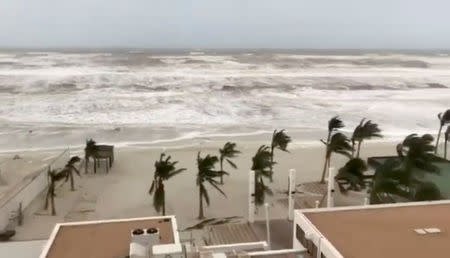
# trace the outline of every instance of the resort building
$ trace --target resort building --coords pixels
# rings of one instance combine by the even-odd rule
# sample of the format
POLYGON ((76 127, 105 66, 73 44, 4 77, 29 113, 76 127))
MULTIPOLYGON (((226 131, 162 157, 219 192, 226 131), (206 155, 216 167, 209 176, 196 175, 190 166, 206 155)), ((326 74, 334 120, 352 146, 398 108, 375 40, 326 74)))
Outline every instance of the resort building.
POLYGON ((436 201, 432 202, 419 202, 395 204, 371 205, 363 206, 299 210, 295 210, 293 248, 305 247, 311 257, 342 258, 393 258, 406 257, 410 258, 437 257, 447 257, 450 252, 450 234, 450 221, 447 217, 450 213, 450 201, 436 201))
POLYGON ((285 233, 293 235, 292 248, 272 251, 266 241, 247 242, 217 245, 191 246, 189 242, 181 243, 175 217, 171 216, 68 223, 57 224, 40 257, 58 257, 62 258, 81 257, 165 257, 169 255, 173 257, 276 257, 333 258, 376 258, 381 257, 390 258, 407 257, 411 258, 434 257, 445 257, 450 251, 449 240, 450 222, 447 217, 450 212, 450 201, 435 201, 394 204, 372 205, 350 207, 322 208, 295 210, 293 223, 286 220, 286 223, 292 223, 294 231, 285 233))
POLYGON ((163 216, 161 217, 155 217, 109 220, 80 222, 70 223, 62 223, 56 225, 40 257, 57 258, 77 258, 81 257, 88 258, 113 257, 133 257, 137 258, 146 257, 165 257, 170 254, 173 257, 181 256, 182 252, 182 247, 179 237, 176 220, 174 216, 163 216))

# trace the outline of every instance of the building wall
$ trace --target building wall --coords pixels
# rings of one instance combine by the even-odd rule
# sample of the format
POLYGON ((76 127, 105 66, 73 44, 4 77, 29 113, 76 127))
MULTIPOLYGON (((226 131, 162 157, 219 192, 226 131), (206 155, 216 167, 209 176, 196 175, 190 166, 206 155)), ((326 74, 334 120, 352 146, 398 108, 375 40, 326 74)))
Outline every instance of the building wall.
POLYGON ((4 230, 9 224, 11 215, 18 212, 20 203, 22 204, 22 210, 26 209, 31 202, 43 191, 48 187, 48 176, 47 172, 50 166, 50 169, 59 170, 63 168, 70 158, 70 152, 68 148, 50 162, 50 165, 44 167, 24 177, 22 181, 8 191, 0 200, 0 231, 4 230))
POLYGON ((0 208, 0 230, 5 229, 9 223, 11 215, 14 211, 17 215, 20 203, 22 203, 22 211, 47 187, 47 168, 44 168, 33 173, 28 177, 24 178, 17 186, 13 191, 7 194, 4 198, 8 198, 2 204, 0 208))
POLYGON ((321 258, 344 258, 334 247, 315 227, 303 214, 300 210, 296 210, 294 215, 293 234, 293 248, 304 248, 308 249, 309 255, 314 258, 318 257, 321 258))

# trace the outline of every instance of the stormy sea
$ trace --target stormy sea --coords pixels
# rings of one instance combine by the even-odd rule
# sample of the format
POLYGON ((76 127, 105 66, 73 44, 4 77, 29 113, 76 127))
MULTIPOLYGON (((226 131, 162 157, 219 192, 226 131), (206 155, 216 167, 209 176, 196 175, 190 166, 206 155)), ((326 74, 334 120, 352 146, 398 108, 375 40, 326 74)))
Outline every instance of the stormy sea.
POLYGON ((410 133, 435 133, 439 124, 436 115, 450 107, 450 51, 338 50, 259 50, 245 49, 227 50, 83 49, 62 49, 26 50, 2 49, 0 53, 0 144, 3 150, 52 147, 83 144, 84 140, 91 137, 103 141, 127 144, 170 142, 185 139, 205 139, 215 136, 265 135, 276 129, 285 128, 299 136, 294 140, 317 142, 326 129, 328 119, 338 114, 347 125, 344 131, 351 132, 362 118, 371 119, 380 125, 386 140, 400 139, 410 133))

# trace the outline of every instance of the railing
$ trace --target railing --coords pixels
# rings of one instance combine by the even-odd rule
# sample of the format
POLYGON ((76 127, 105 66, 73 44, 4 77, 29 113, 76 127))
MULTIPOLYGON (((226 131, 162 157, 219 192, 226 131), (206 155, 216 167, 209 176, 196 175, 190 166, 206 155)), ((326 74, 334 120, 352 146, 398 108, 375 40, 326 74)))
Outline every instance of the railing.
POLYGON ((27 208, 30 203, 48 186, 48 178, 47 171, 52 170, 57 170, 62 169, 70 158, 70 149, 66 149, 56 157, 51 160, 48 165, 43 165, 43 167, 27 175, 17 184, 9 187, 0 199, 0 232, 9 226, 17 219, 21 220, 20 215, 23 209, 27 208))

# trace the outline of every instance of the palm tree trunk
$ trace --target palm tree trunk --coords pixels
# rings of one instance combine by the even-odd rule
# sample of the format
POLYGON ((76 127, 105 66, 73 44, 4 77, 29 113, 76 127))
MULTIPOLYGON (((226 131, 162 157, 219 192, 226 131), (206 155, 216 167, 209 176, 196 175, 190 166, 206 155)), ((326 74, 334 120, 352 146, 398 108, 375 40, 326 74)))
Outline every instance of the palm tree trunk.
POLYGON ((447 159, 447 140, 445 141, 444 152, 444 159, 447 159))
POLYGON ((202 197, 202 193, 199 187, 199 214, 198 219, 202 219, 204 218, 203 205, 202 197))
POLYGON ((325 162, 323 170, 322 175, 320 182, 320 183, 324 184, 322 183, 325 183, 325 178, 327 170, 329 167, 329 161, 328 150, 325 158, 325 162))
POLYGON ((163 197, 164 195, 163 200, 163 204, 162 211, 164 217, 166 214, 165 199, 164 184, 163 186, 163 183, 161 187, 163 188, 163 197))
POLYGON ((355 142, 356 141, 352 140, 352 157, 354 157, 355 149, 355 142))
POLYGON ((270 163, 270 181, 273 182, 273 164, 274 148, 272 144, 271 148, 270 163))
POLYGON ((56 214, 54 199, 54 182, 52 182, 51 185, 50 197, 51 199, 52 215, 53 216, 57 215, 56 214))
POLYGON ((73 173, 71 170, 69 173, 71 187, 71 191, 75 191, 74 184, 73 173))
POLYGON ((221 157, 220 160, 220 170, 222 173, 220 176, 220 182, 223 186, 223 157, 221 157))
POLYGON ((362 140, 358 142, 358 145, 356 157, 359 158, 360 156, 360 152, 362 141, 362 140))
POLYGON ((325 161, 324 167, 322 175, 320 182, 321 184, 325 183, 325 178, 327 166, 328 160, 328 147, 331 136, 331 131, 329 131, 328 134, 326 144, 325 161))
POLYGON ((85 174, 89 173, 88 172, 88 165, 89 157, 87 154, 85 157, 85 174))
POLYGON ((435 154, 437 154, 439 142, 442 129, 443 125, 441 124, 439 129, 437 137, 435 150, 435 154))
POLYGON ((44 209, 47 210, 48 208, 50 193, 50 185, 49 188, 47 192, 46 198, 45 200, 44 209))

